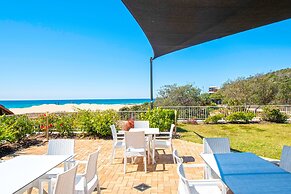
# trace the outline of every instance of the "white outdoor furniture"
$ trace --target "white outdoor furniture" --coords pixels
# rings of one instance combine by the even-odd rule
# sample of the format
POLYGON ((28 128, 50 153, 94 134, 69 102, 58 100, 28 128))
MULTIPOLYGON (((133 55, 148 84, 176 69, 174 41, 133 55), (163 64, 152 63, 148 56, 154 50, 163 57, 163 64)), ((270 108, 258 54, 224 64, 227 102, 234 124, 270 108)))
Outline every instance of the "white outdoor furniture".
MULTIPOLYGON (((203 168, 204 172, 204 177, 206 177, 205 173, 207 172, 205 170, 206 164, 185 164, 184 162, 183 167, 190 168, 203 168)), ((183 158, 179 156, 178 151, 175 149, 173 152, 173 157, 175 158, 176 162, 178 165, 183 163, 183 158)), ((177 193, 183 193, 182 190, 183 192, 184 188, 182 180, 180 178, 179 182, 178 191, 181 191, 177 193)), ((185 173, 184 174, 185 176, 185 173)))
POLYGON ((146 173, 147 171, 147 162, 146 147, 145 132, 143 131, 140 131, 136 132, 125 132, 125 143, 124 162, 124 173, 126 173, 126 169, 127 159, 129 156, 130 158, 135 157, 142 156, 144 160, 144 169, 146 173))
MULTIPOLYGON (((40 194, 44 193, 43 192, 43 184, 44 182, 48 182, 48 193, 52 193, 52 190, 51 179, 56 177, 59 174, 69 169, 73 166, 75 162, 74 160, 75 140, 73 139, 53 139, 48 141, 48 150, 47 155, 71 155, 72 157, 66 161, 64 163, 64 167, 58 167, 53 169, 41 177, 38 181, 40 182, 39 183, 40 194)), ((35 183, 35 186, 38 187, 37 183, 35 183)))
POLYGON ((280 161, 279 166, 281 168, 291 173, 291 146, 286 146, 286 144, 283 148, 280 161))
POLYGON ((48 150, 47 155, 72 155, 73 157, 69 160, 65 162, 64 163, 64 169, 62 168, 56 168, 49 172, 48 174, 58 174, 68 169, 73 165, 74 165, 74 158, 73 158, 75 154, 75 140, 73 139, 53 139, 48 141, 48 150))
MULTIPOLYGON (((223 153, 230 153, 230 146, 229 139, 227 138, 203 138, 203 152, 204 154, 223 153)), ((213 171, 212 169, 207 166, 205 168, 205 177, 206 179, 213 178, 217 179, 218 177, 213 171)))
MULTIPOLYGON (((85 173, 83 174, 77 174, 76 176, 76 180, 75 193, 80 194, 78 193, 86 194, 90 194, 95 190, 93 189, 97 188, 97 193, 99 194, 101 193, 98 176, 97 170, 98 156, 100 151, 100 147, 99 147, 96 152, 90 154, 88 158, 88 161, 84 162, 86 163, 85 173)), ((81 163, 83 162, 78 162, 81 163)))
POLYGON ((18 193, 22 193, 27 190, 31 188, 38 178, 39 178, 55 167, 72 157, 72 155, 27 155, 23 156, 19 156, 7 161, 0 164, 0 179, 1 187, 0 189, 1 193, 5 194, 18 193))
POLYGON ((291 173, 290 173, 267 161, 251 153, 224 153, 220 154, 201 154, 202 158, 209 167, 217 174, 233 193, 247 194, 252 193, 257 193, 272 194, 276 193, 281 194, 290 194, 291 188, 291 173))
POLYGON ((179 164, 183 163, 183 158, 179 156, 178 151, 176 149, 173 151, 173 155, 175 162, 175 163, 179 164))
POLYGON ((185 175, 184 168, 182 163, 178 164, 177 170, 179 177, 179 184, 178 193, 181 194, 218 194, 225 193, 224 187, 223 183, 219 180, 188 180, 185 175), (222 190, 219 189, 222 188, 222 190))
POLYGON ((115 155, 116 149, 124 148, 125 145, 124 140, 124 134, 120 134, 119 132, 119 137, 115 127, 115 125, 111 125, 110 127, 111 129, 113 141, 113 148, 111 158, 111 163, 112 165, 114 158, 115 160, 115 155), (123 136, 120 136, 121 135, 123 136))
POLYGON ((230 153, 230 143, 228 138, 203 138, 203 152, 204 154, 211 153, 230 153))
MULTIPOLYGON (((171 149, 171 153, 173 153, 173 148, 172 139, 173 131, 175 127, 175 125, 173 124, 171 124, 171 127, 169 132, 160 132, 160 136, 156 137, 155 144, 155 149, 165 149, 169 148, 171 149)), ((175 164, 175 160, 173 155, 173 160, 175 164)))
POLYGON ((149 150, 148 154, 152 156, 152 163, 155 163, 155 144, 156 136, 160 134, 159 129, 160 128, 132 128, 128 131, 132 132, 136 132, 143 131, 147 137, 147 142, 149 143, 148 145, 149 149, 151 146, 152 150, 152 154, 149 150))
POLYGON ((134 128, 150 128, 149 121, 134 121, 134 128))
POLYGON ((56 182, 54 187, 53 194, 74 194, 75 192, 75 179, 78 165, 75 165, 70 169, 58 175, 57 176, 56 182))

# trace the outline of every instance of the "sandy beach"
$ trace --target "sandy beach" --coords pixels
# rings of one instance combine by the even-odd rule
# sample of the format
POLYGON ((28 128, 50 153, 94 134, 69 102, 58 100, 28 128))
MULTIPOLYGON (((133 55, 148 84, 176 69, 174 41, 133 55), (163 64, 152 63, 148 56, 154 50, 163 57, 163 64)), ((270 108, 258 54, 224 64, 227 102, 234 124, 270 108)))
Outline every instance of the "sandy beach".
POLYGON ((34 106, 27 108, 11 108, 10 110, 15 114, 35 113, 43 113, 50 112, 48 113, 61 112, 75 112, 79 109, 88 110, 106 110, 111 109, 116 110, 116 111, 125 106, 132 106, 134 105, 117 104, 111 105, 113 104, 108 105, 102 104, 67 104, 63 105, 47 104, 43 104, 45 105, 34 106))

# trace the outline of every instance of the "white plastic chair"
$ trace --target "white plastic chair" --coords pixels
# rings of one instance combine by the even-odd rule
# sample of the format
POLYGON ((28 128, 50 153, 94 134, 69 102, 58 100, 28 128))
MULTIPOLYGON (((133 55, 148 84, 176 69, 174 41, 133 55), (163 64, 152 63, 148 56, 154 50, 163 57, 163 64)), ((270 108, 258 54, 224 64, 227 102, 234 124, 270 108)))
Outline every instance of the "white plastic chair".
POLYGON ((120 148, 124 148, 125 145, 124 140, 124 136, 121 137, 117 135, 117 131, 116 130, 115 125, 111 125, 110 127, 111 129, 113 141, 113 149, 111 157, 111 163, 112 165, 114 158, 115 160, 115 155, 116 149, 120 148))
POLYGON ((75 165, 70 169, 58 175, 57 176, 56 182, 54 187, 53 194, 65 194, 63 193, 70 194, 74 194, 75 192, 75 181, 76 173, 78 165, 75 165))
MULTIPOLYGON (((190 168, 203 168, 204 174, 204 178, 206 178, 206 169, 207 165, 205 164, 183 164, 183 167, 190 168)), ((175 149, 173 152, 173 157, 175 158, 176 162, 178 165, 183 163, 183 158, 179 156, 178 151, 175 149)), ((182 184, 181 180, 179 180, 179 187, 178 185, 179 190, 184 190, 180 188, 183 187, 183 182, 182 184)))
POLYGON ((149 121, 134 121, 134 128, 150 128, 149 121))
MULTIPOLYGON (((75 140, 73 139, 52 139, 54 140, 49 140, 48 145, 48 150, 47 155, 70 155, 74 156, 75 142, 75 140)), ((40 178, 39 177, 39 182, 40 194, 44 193, 43 192, 43 184, 44 182, 48 182, 48 193, 52 193, 52 190, 51 179, 56 177, 58 174, 62 173, 67 170, 70 169, 75 162, 74 158, 73 157, 69 160, 64 162, 64 168, 62 168, 58 167, 53 169, 44 175, 40 178)))
POLYGON ((223 184, 219 179, 215 180, 189 180, 186 178, 183 164, 181 163, 182 164, 178 164, 177 170, 179 177, 180 185, 179 183, 178 192, 180 194, 218 194, 225 193, 225 188, 223 184), (219 189, 222 188, 222 190, 219 189))
MULTIPOLYGON (((171 124, 171 127, 169 132, 160 132, 160 134, 161 136, 156 137, 156 139, 154 143, 155 150, 156 149, 165 149, 169 148, 171 149, 171 153, 173 153, 173 148, 172 139, 173 131, 175 127, 175 125, 173 124, 171 124)), ((173 155, 173 160, 175 164, 175 160, 173 155)))
POLYGON ((135 157, 142 156, 144 159, 144 169, 146 173, 147 171, 147 164, 146 145, 145 135, 144 131, 139 131, 141 132, 125 132, 125 143, 124 162, 124 173, 126 173, 126 169, 127 159, 129 156, 130 158, 135 157))
POLYGON ((183 163, 183 158, 179 156, 178 151, 175 149, 173 152, 173 156, 176 163, 179 164, 183 163))
POLYGON ((230 143, 228 138, 204 138, 203 141, 203 153, 206 154, 226 153, 230 153, 230 143))
POLYGON ((81 174, 77 174, 76 177, 75 193, 80 194, 78 193, 86 194, 90 194, 95 190, 93 189, 97 188, 97 193, 99 194, 101 193, 100 188, 97 170, 98 156, 100 151, 100 147, 99 147, 96 152, 90 154, 88 158, 88 161, 84 162, 79 161, 80 165, 81 163, 85 163, 86 165, 85 173, 81 174))
MULTIPOLYGON (((226 153, 230 153, 230 143, 228 138, 203 138, 203 153, 205 154, 209 154, 226 153)), ((206 169, 205 179, 206 178, 218 178, 218 176, 212 169, 207 166, 206 169)))
POLYGON ((279 167, 291 173, 291 146, 288 146, 284 145, 281 156, 280 160, 279 167))

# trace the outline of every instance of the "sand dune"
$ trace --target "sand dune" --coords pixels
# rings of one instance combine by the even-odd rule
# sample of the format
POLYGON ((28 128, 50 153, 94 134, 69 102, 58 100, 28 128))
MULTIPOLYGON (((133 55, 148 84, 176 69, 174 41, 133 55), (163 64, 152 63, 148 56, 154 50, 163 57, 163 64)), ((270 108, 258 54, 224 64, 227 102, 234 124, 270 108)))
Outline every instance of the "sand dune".
POLYGON ((9 109, 14 113, 16 114, 35 113, 43 113, 47 112, 51 113, 56 112, 74 112, 78 110, 78 109, 91 110, 107 110, 109 109, 118 110, 123 107, 126 106, 134 106, 132 105, 117 104, 115 105, 95 104, 69 104, 61 105, 49 104, 45 104, 43 105, 35 106, 27 108, 13 108, 9 109))

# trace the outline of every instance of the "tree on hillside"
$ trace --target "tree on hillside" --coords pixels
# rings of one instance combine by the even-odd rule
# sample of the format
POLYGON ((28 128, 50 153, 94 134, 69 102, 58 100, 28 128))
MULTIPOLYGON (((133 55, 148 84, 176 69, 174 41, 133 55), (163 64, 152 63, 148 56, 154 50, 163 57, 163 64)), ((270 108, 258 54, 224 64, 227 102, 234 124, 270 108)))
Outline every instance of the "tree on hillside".
POLYGON ((223 98, 223 103, 231 105, 254 104, 264 105, 271 104, 291 104, 291 69, 289 68, 265 74, 260 74, 246 78, 240 78, 236 80, 226 82, 223 86, 219 92, 223 98))
POLYGON ((283 76, 285 77, 282 77, 279 83, 278 88, 278 92, 275 97, 275 102, 279 104, 291 104, 291 78, 287 76, 283 76))
POLYGON ((225 103, 231 105, 236 105, 249 104, 250 102, 251 95, 250 94, 251 89, 248 85, 248 84, 244 78, 238 78, 237 80, 233 81, 229 81, 224 84, 219 93, 223 96, 223 103, 225 103))
POLYGON ((191 84, 188 84, 183 86, 179 86, 176 84, 172 84, 174 85, 166 85, 162 87, 162 88, 158 90, 158 95, 155 101, 155 105, 158 106, 189 106, 200 105, 200 95, 201 91, 199 88, 195 87, 191 84))

